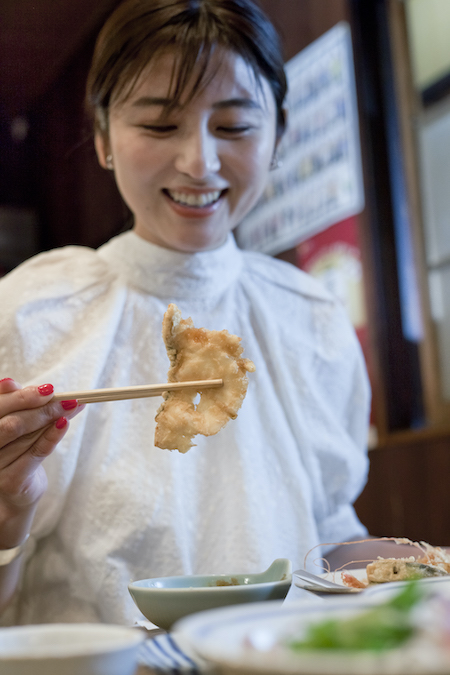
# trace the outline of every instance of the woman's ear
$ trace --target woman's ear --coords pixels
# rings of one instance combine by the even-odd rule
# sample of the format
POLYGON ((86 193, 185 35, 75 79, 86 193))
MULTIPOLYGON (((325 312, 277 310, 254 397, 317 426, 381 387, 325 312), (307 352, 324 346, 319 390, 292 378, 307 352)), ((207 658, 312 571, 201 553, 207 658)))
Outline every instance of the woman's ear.
POLYGON ((99 163, 102 168, 109 169, 110 167, 107 159, 110 155, 109 146, 109 142, 105 134, 96 130, 94 138, 94 143, 97 156, 99 163))

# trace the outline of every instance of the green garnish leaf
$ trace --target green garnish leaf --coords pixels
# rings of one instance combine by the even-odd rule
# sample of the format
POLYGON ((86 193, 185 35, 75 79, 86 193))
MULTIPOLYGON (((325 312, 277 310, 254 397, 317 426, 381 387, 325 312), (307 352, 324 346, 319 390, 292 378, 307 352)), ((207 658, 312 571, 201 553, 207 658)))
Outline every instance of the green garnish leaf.
POLYGON ((411 610, 419 602, 423 595, 416 581, 407 584, 398 595, 384 603, 376 606, 352 618, 343 620, 329 619, 309 626, 304 639, 290 641, 289 645, 294 651, 315 650, 324 650, 357 651, 365 650, 378 652, 398 647, 410 638, 415 630, 411 620, 411 610))

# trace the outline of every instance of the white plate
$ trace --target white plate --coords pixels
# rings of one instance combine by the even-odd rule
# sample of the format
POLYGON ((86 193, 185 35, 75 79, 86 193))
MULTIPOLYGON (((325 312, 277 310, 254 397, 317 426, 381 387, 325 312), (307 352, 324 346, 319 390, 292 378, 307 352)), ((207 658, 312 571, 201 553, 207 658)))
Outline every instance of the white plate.
POLYGON ((318 575, 336 583, 344 585, 342 579, 342 573, 346 573, 352 575, 359 580, 367 582, 367 578, 366 567, 362 568, 354 569, 345 569, 335 572, 325 573, 318 575))
POLYGON ((308 624, 332 617, 346 618, 371 607, 375 603, 362 594, 352 597, 332 596, 323 604, 299 602, 283 603, 278 602, 262 603, 256 606, 241 606, 203 612, 181 620, 175 626, 175 634, 182 636, 198 654, 219 668, 224 675, 239 673, 243 675, 370 675, 429 675, 439 673, 450 673, 450 660, 430 662, 436 657, 422 648, 419 655, 406 653, 402 650, 392 650, 382 654, 362 653, 342 654, 318 652, 296 654, 285 644, 289 638, 300 637, 308 624))
MULTIPOLYGON (((345 585, 342 579, 342 572, 350 574, 360 581, 367 582, 367 577, 366 568, 359 568, 355 569, 346 569, 336 572, 318 574, 318 576, 343 586, 345 585)), ((397 581, 370 585, 364 590, 364 596, 378 594, 385 596, 390 593, 395 594, 407 581, 397 581)), ((435 584, 439 586, 439 592, 450 596, 450 575, 446 576, 425 578, 420 580, 421 584, 433 585, 435 584)), ((294 584, 300 588, 308 589, 308 582, 302 580, 294 574, 293 579, 294 584)))
MULTIPOLYGON (((364 581, 367 582, 366 568, 360 568, 356 569, 346 569, 339 571, 334 572, 322 573, 318 572, 317 575, 322 578, 338 584, 344 586, 342 578, 342 572, 350 574, 354 576, 360 581, 364 581)), ((294 575, 294 581, 297 586, 301 588, 305 588, 308 586, 308 582, 294 575)))

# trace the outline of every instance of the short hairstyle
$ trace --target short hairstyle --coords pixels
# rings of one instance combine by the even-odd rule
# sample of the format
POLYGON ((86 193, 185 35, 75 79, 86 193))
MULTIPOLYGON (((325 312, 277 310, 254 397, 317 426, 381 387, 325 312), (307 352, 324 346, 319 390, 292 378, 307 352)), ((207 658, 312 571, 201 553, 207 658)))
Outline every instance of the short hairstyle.
POLYGON ((172 82, 174 106, 178 104, 195 66, 199 66, 199 75, 189 94, 191 98, 205 82, 205 75, 209 60, 216 47, 229 49, 241 56, 251 67, 259 83, 261 75, 268 81, 275 99, 277 112, 277 137, 281 136, 285 127, 284 103, 287 87, 281 44, 279 37, 273 25, 258 5, 251 0, 125 0, 109 17, 98 36, 87 83, 86 104, 89 111, 94 114, 96 129, 105 132, 108 126, 108 112, 111 101, 124 100, 131 91, 139 76, 151 60, 165 51, 175 49, 175 61, 172 82))

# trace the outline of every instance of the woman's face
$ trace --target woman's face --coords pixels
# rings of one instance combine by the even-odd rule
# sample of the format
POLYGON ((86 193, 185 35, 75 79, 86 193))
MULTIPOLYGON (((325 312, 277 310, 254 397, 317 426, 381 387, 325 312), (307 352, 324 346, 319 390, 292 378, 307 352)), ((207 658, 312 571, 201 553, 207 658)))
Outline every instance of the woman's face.
POLYGON ((108 139, 97 135, 96 146, 100 162, 104 167, 106 154, 111 154, 118 188, 134 216, 134 230, 141 237, 160 246, 184 252, 209 250, 221 246, 229 233, 253 207, 263 191, 276 143, 276 105, 270 85, 263 77, 259 87, 251 67, 239 56, 230 51, 218 50, 212 59, 209 67, 216 71, 210 82, 196 94, 192 100, 163 116, 170 97, 169 84, 172 72, 173 56, 169 53, 162 55, 146 69, 128 98, 111 106, 108 139))

